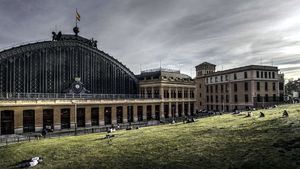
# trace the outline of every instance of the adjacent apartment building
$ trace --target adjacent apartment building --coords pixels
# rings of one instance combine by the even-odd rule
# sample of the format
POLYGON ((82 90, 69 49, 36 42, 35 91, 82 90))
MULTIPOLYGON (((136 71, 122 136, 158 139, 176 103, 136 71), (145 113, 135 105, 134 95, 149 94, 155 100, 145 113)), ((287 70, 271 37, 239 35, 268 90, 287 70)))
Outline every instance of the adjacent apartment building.
POLYGON ((277 67, 271 66, 252 65, 235 68, 222 71, 216 71, 216 65, 206 62, 196 65, 196 76, 195 80, 196 88, 196 109, 201 110, 230 111, 238 109, 241 110, 256 107, 264 107, 273 105, 283 101, 284 82, 283 75, 278 73, 279 71, 277 67))

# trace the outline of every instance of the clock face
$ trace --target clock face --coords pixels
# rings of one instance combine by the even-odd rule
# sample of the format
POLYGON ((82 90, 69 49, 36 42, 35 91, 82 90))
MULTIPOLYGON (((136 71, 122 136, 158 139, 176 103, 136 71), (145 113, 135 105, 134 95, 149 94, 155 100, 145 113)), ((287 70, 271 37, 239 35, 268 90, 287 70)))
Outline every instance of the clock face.
POLYGON ((77 82, 76 81, 73 85, 72 89, 74 93, 77 93, 75 94, 81 93, 81 92, 83 89, 83 87, 81 83, 77 82))

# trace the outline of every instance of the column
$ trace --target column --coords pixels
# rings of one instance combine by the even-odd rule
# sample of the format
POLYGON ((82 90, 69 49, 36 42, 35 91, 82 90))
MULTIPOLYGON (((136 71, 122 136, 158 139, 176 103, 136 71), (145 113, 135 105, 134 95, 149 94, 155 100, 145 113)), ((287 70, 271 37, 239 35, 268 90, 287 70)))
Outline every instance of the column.
POLYGON ((182 99, 185 100, 184 88, 182 88, 182 99))
POLYGON ((165 118, 164 115, 164 103, 162 101, 160 104, 160 116, 162 120, 165 118))
POLYGON ((185 102, 182 102, 182 116, 185 116, 185 102))
POLYGON ((179 113, 178 108, 178 102, 176 102, 176 104, 175 109, 176 107, 175 113, 175 117, 178 117, 179 116, 178 111, 179 113))
POLYGON ((104 110, 104 106, 102 105, 100 106, 99 107, 99 124, 100 126, 104 126, 105 125, 104 118, 105 117, 104 113, 105 115, 104 110))
POLYGON ((53 110, 53 117, 54 115, 53 119, 54 121, 53 120, 54 126, 54 130, 60 130, 61 128, 61 111, 60 107, 54 107, 53 110))
POLYGON ((171 88, 169 87, 168 91, 169 95, 169 99, 171 99, 171 88))
POLYGON ((152 100, 154 97, 154 88, 152 86, 151 88, 152 100))
POLYGON ((188 90, 188 100, 192 99, 191 98, 190 91, 191 91, 189 87, 188 90))
POLYGON ((148 98, 147 92, 147 88, 145 86, 144 91, 144 98, 148 98))
POLYGON ((138 121, 137 110, 137 106, 135 103, 133 106, 133 122, 137 122, 138 121))
POLYGON ((160 87, 160 91, 159 95, 160 93, 160 98, 163 99, 164 99, 164 90, 162 86, 160 87))
POLYGON ((85 126, 87 127, 91 127, 91 106, 86 106, 85 111, 85 126))
POLYGON ((22 108, 16 108, 14 112, 14 133, 17 134, 23 133, 23 112, 22 108))
POLYGON ((123 105, 122 107, 123 117, 123 123, 127 123, 128 121, 128 112, 127 105, 123 105))
POLYGON ((151 115, 152 119, 155 119, 155 104, 152 104, 151 107, 151 115))
POLYGON ((37 132, 42 131, 43 127, 43 111, 42 107, 39 107, 35 108, 35 132, 37 132))
MULTIPOLYGON (((75 123, 77 115, 76 116, 75 118, 75 105, 74 105, 70 107, 70 126, 73 130, 75 127, 75 123)), ((76 109, 78 106, 77 104, 76 109)))
POLYGON ((112 115, 111 113, 112 117, 112 124, 116 124, 117 123, 116 112, 116 105, 112 105, 111 108, 112 106, 112 113, 111 111, 112 115))
POLYGON ((147 105, 143 105, 143 121, 147 121, 147 105))
POLYGON ((191 115, 191 106, 189 101, 188 104, 188 115, 191 115))
POLYGON ((172 118, 172 105, 170 101, 168 104, 169 111, 168 114, 169 114, 169 118, 172 118))

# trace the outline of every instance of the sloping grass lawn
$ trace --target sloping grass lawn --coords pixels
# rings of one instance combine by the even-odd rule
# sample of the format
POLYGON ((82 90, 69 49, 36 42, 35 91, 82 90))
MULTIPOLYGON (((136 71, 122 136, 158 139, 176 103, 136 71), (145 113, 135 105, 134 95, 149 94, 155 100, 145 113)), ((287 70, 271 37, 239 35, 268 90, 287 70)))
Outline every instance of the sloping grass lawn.
POLYGON ((0 168, 12 168, 17 163, 23 160, 36 156, 42 156, 45 162, 33 168, 72 168, 76 169, 93 168, 112 168, 116 169, 121 168, 128 168, 132 169, 137 168, 182 168, 187 169, 191 168, 200 169, 220 168, 221 169, 270 169, 274 168, 281 169, 295 169, 300 168, 300 104, 294 105, 284 105, 274 109, 264 110, 266 117, 259 118, 259 111, 255 111, 253 117, 246 118, 244 113, 241 115, 235 115, 229 114, 199 119, 194 123, 185 124, 181 123, 170 125, 157 126, 128 131, 124 130, 115 132, 115 137, 110 140, 104 138, 106 133, 48 139, 11 145, 0 148, 0 168), (282 118, 282 113, 285 108, 289 113, 289 118, 282 118))

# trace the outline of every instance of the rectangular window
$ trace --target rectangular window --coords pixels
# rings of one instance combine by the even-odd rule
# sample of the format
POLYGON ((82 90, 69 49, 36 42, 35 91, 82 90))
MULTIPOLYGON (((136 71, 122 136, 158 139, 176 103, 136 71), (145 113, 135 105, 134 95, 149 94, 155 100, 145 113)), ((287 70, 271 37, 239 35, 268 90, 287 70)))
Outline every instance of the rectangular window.
POLYGON ((218 85, 215 85, 215 92, 218 93, 218 85))
POLYGON ((260 82, 257 82, 257 89, 259 92, 260 88, 260 82))
POLYGON ((209 93, 209 88, 210 87, 206 86, 206 92, 209 93))
POLYGON ((265 91, 268 91, 268 84, 269 83, 265 82, 265 91))
POLYGON ((256 71, 256 77, 259 78, 259 71, 256 71))
POLYGON ((235 95, 234 96, 235 103, 239 102, 238 101, 238 97, 239 96, 235 95))
POLYGON ((261 102, 260 94, 257 94, 257 102, 261 102))
POLYGON ((247 79, 248 77, 248 76, 247 72, 244 72, 244 78, 247 79))
POLYGON ((221 86, 221 92, 225 91, 224 90, 224 86, 222 84, 221 86))
POLYGON ((218 77, 215 77, 215 82, 218 82, 218 77))
POLYGON ((268 72, 269 76, 270 79, 271 77, 271 72, 268 72))
POLYGON ((211 102, 213 102, 213 95, 211 95, 211 102))
POLYGON ((213 93, 213 86, 210 86, 210 92, 213 93))
POLYGON ((275 79, 275 72, 272 72, 272 78, 275 79))
POLYGON ((237 76, 235 72, 234 74, 234 80, 238 79, 237 78, 237 76))
POLYGON ((228 81, 228 75, 225 75, 225 80, 228 81))
POLYGON ((234 84, 234 92, 237 92, 237 84, 234 84))
POLYGON ((221 83, 223 80, 223 75, 221 75, 221 83))
POLYGON ((261 71, 261 78, 265 78, 263 76, 263 71, 261 71))
POLYGON ((221 95, 221 102, 224 102, 224 95, 221 95))
POLYGON ((245 91, 248 91, 248 82, 246 82, 245 81, 244 86, 245 91))
POLYGON ((208 103, 209 101, 209 96, 206 96, 206 99, 208 103))
POLYGON ((277 90, 276 89, 276 83, 274 81, 272 84, 273 91, 277 90))
POLYGON ((216 95, 215 97, 216 99, 217 104, 219 102, 218 95, 216 95))
POLYGON ((245 96, 245 103, 248 103, 249 102, 249 98, 247 94, 245 96))
POLYGON ((230 102, 229 101, 229 97, 230 96, 226 95, 226 103, 230 102))

